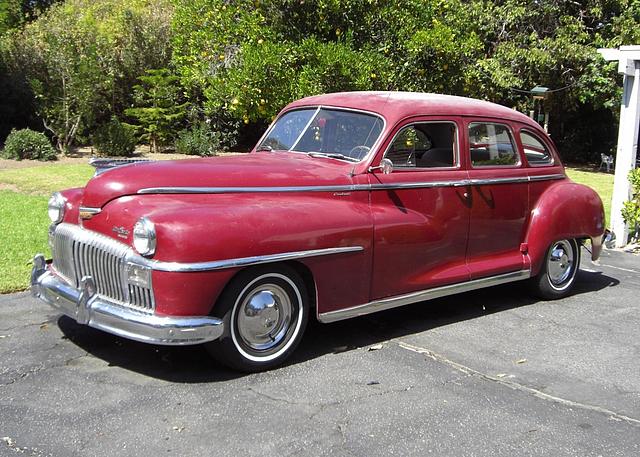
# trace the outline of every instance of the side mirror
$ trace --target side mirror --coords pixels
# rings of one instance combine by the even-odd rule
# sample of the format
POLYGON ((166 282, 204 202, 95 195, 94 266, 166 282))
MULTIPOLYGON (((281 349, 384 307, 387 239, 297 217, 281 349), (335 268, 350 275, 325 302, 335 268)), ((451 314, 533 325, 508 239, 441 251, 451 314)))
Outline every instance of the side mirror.
POLYGON ((390 174, 393 170, 394 166, 392 161, 391 160, 387 158, 383 158, 379 166, 375 167, 370 167, 368 171, 372 172, 376 170, 381 170, 383 174, 390 174))

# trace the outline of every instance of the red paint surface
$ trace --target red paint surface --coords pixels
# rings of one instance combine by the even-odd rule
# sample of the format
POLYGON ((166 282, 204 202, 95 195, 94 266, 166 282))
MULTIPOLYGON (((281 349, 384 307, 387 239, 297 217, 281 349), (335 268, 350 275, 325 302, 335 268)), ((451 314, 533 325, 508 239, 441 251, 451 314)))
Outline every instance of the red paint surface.
MULTIPOLYGON (((371 300, 530 267, 537 273, 549 244, 557 239, 600 236, 603 231, 602 202, 592 190, 565 179, 527 183, 344 192, 317 192, 186 195, 135 195, 139 189, 155 187, 272 187, 388 184, 565 174, 554 147, 547 142, 555 157, 555 166, 531 168, 523 157, 519 167, 473 169, 469 164, 466 130, 468 122, 479 119, 498 120, 511 126, 521 150, 517 132, 523 126, 545 138, 545 133, 529 118, 508 108, 476 100, 424 94, 388 93, 348 93, 312 97, 295 102, 283 110, 320 105, 375 111, 387 120, 378 148, 359 164, 284 152, 256 152, 239 156, 137 164, 109 171, 91 180, 84 190, 65 191, 71 207, 64 220, 77 223, 77 205, 103 208, 101 213, 83 222, 83 226, 131 244, 131 238, 119 239, 112 229, 119 226, 131 231, 138 218, 146 216, 156 224, 158 245, 154 259, 171 262, 204 262, 287 252, 360 245, 364 251, 301 260, 313 274, 320 313, 367 303, 371 300), (396 170, 389 175, 366 172, 370 166, 378 165, 393 134, 405 124, 428 115, 434 119, 454 121, 459 128, 460 167, 447 170, 396 170), (520 252, 521 243, 527 243, 529 253, 520 252)), ((159 314, 193 315, 208 314, 223 289, 237 269, 196 273, 153 273, 157 310, 159 314)))

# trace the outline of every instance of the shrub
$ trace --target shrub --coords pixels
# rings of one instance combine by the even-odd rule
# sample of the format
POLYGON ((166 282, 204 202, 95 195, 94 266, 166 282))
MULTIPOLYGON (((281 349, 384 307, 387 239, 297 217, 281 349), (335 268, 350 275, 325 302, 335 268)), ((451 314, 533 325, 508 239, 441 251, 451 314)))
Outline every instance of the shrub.
POLYGON ((629 173, 629 179, 632 189, 632 195, 631 200, 623 203, 622 216, 624 220, 628 225, 632 236, 632 239, 637 240, 640 235, 640 168, 636 168, 629 173))
POLYGON ((27 129, 18 130, 12 129, 5 142, 5 146, 2 155, 6 158, 19 160, 26 159, 46 161, 49 160, 56 160, 56 152, 49 140, 43 133, 27 129))
POLYGON ((109 122, 99 127, 96 131, 93 137, 94 145, 99 155, 116 156, 121 156, 130 157, 134 151, 136 143, 134 128, 121 122, 114 115, 109 122))
POLYGON ((218 151, 224 149, 222 144, 224 140, 219 132, 213 132, 206 123, 202 122, 197 124, 191 129, 187 129, 180 131, 175 142, 176 152, 189 155, 208 156, 216 156, 218 151))

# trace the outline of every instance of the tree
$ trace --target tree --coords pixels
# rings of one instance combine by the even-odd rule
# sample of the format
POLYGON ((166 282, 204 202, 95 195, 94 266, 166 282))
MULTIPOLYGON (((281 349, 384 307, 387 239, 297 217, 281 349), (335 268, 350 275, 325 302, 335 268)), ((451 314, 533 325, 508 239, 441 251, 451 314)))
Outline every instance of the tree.
POLYGON ((188 103, 179 104, 181 97, 181 91, 178 84, 179 78, 171 73, 168 69, 147 70, 145 75, 138 78, 141 84, 134 86, 134 95, 137 106, 125 110, 125 114, 137 119, 139 129, 142 133, 141 138, 148 141, 152 152, 159 153, 159 145, 164 144, 175 136, 178 125, 185 117, 188 103))
POLYGON ((58 0, 3 0, 0 3, 0 35, 11 29, 18 28, 25 23, 33 20, 58 0))
POLYGON ((37 111, 45 127, 55 137, 58 149, 64 152, 72 145, 78 135, 88 137, 90 132, 131 104, 133 86, 145 69, 166 65, 170 59, 170 24, 172 7, 168 0, 157 0, 151 3, 143 0, 69 0, 56 4, 21 30, 9 32, 3 42, 2 53, 11 74, 24 74, 34 94, 37 111))

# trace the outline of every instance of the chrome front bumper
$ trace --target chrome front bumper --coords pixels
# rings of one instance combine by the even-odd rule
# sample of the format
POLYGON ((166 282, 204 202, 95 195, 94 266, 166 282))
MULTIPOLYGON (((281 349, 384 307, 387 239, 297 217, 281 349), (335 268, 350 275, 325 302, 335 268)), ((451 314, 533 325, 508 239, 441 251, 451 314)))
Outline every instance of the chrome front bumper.
POLYGON ((49 270, 43 256, 39 254, 34 258, 31 279, 31 290, 33 295, 80 323, 126 338, 142 342, 163 345, 190 345, 213 341, 223 334, 223 320, 207 316, 159 316, 121 307, 97 295, 95 284, 91 276, 84 276, 80 289, 72 287, 49 270))

